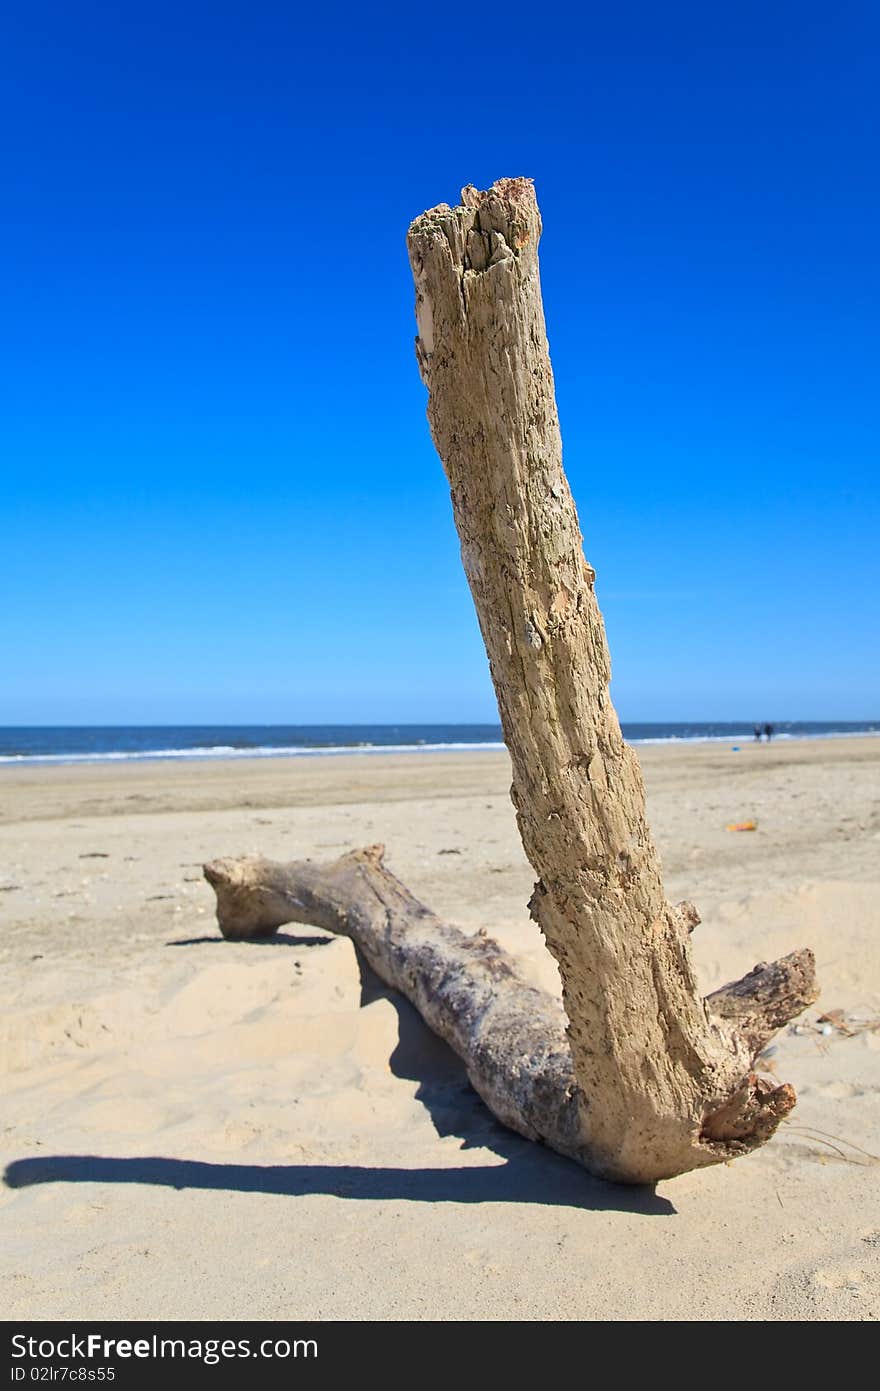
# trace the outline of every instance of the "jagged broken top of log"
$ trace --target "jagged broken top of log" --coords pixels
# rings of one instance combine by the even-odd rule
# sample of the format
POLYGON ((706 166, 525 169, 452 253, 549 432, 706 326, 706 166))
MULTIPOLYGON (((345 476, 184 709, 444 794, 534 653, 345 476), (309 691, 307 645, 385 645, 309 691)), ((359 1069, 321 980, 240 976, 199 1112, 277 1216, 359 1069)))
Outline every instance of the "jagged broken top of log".
POLYGON ((429 394, 429 425, 449 483, 464 565, 485 643, 513 773, 512 796, 524 849, 538 877, 530 907, 559 966, 566 1020, 553 1000, 525 984, 512 960, 487 939, 471 939, 440 923, 385 869, 376 851, 358 852, 324 868, 252 860, 216 862, 205 869, 218 894, 218 921, 227 936, 259 935, 292 920, 350 934, 380 976, 410 997, 425 1018, 464 1058, 473 1085, 502 1122, 569 1155, 597 1174, 622 1181, 649 1182, 746 1153, 766 1141, 796 1101, 793 1088, 758 1077, 754 1061, 776 1030, 816 998, 813 957, 807 949, 795 953, 702 1000, 692 970, 688 937, 698 917, 692 906, 668 904, 649 827, 638 759, 623 739, 609 694, 610 664, 604 628, 564 467, 537 265, 541 223, 531 180, 505 178, 483 192, 467 187, 457 208, 442 204, 415 219, 407 242, 416 290, 417 360, 429 394))

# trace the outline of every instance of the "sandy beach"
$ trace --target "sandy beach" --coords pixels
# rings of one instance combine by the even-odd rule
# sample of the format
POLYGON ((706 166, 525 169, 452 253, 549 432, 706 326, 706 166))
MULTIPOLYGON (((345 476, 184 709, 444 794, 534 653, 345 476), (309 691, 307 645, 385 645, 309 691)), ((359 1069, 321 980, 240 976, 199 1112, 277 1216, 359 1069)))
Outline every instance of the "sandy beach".
POLYGON ((292 927, 267 944, 227 944, 219 936, 201 863, 221 855, 258 851, 273 858, 331 858, 355 846, 384 841, 389 865, 431 908, 469 932, 485 928, 518 955, 533 980, 558 991, 557 971, 525 909, 533 877, 517 840, 505 753, 346 756, 292 759, 0 768, 0 925, 3 1089, 2 1286, 6 1318, 877 1319, 880 1306, 880 1084, 880 923, 880 738, 861 737, 749 745, 655 745, 640 750, 669 896, 694 900, 703 917, 692 942, 706 991, 800 945, 815 949, 822 992, 818 1005, 779 1037, 769 1065, 800 1094, 797 1110, 772 1143, 746 1159, 643 1189, 614 1188, 498 1127, 468 1086, 462 1066, 408 1006, 360 971, 350 942, 292 927), (821 1031, 817 1016, 837 1009, 848 1030, 821 1031), (755 833, 729 833, 726 824, 756 818, 755 833))

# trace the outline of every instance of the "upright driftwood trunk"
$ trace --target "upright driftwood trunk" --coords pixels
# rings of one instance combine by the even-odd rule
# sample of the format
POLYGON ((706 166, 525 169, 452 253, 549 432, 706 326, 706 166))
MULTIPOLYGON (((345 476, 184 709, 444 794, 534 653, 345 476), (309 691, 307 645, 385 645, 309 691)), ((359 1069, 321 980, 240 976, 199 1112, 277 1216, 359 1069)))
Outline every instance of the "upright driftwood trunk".
POLYGON ((791 1088, 762 1084, 751 1072, 749 1049, 700 1001, 691 965, 686 921, 665 899, 658 859, 646 821, 644 791, 637 758, 623 740, 608 691, 610 668, 606 639, 569 485, 566 481, 539 282, 538 247, 541 225, 531 180, 498 181, 487 193, 466 187, 459 208, 441 205, 420 216, 409 230, 408 245, 417 294, 417 360, 430 396, 428 412, 433 438, 447 474, 463 560, 484 638, 513 769, 512 796, 526 853, 539 878, 530 906, 560 967, 575 1076, 583 1097, 583 1120, 595 1169, 616 1178, 645 1181, 712 1162, 763 1141, 795 1102, 791 1088))
POLYGON ((544 1141, 604 1177, 644 1183, 741 1155, 764 1142, 796 1101, 792 1087, 760 1079, 751 1067, 775 1031, 816 998, 813 957, 805 948, 700 1000, 690 962, 689 933, 699 919, 692 906, 668 904, 645 816, 644 793, 637 758, 623 741, 608 692, 610 668, 603 626, 565 474, 538 280, 539 215, 529 180, 504 180, 485 193, 467 188, 460 208, 441 205, 416 220, 407 238, 417 291, 418 359, 428 391, 431 429, 449 479, 462 553, 488 654, 514 773, 512 795, 526 852, 539 877, 530 906, 560 967, 567 1025, 557 1003, 525 982, 511 959, 490 939, 468 937, 436 919, 383 865, 380 847, 354 852, 327 866, 246 858, 206 864, 205 875, 216 890, 221 931, 232 939, 266 936, 288 921, 311 923, 351 937, 383 979, 404 993, 464 1060, 474 1087, 501 1121, 528 1137, 544 1141))

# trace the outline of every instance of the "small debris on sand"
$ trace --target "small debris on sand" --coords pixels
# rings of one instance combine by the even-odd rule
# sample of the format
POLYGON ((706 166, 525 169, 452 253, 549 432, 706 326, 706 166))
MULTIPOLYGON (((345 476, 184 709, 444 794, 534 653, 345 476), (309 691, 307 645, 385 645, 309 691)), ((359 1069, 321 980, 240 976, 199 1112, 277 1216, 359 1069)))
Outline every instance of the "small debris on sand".
POLYGON ((880 1031, 880 1017, 876 1017, 849 1013, 841 1009, 833 1009, 825 1012, 812 1021, 802 1020, 790 1026, 789 1032, 795 1035, 809 1035, 851 1037, 864 1033, 880 1031))

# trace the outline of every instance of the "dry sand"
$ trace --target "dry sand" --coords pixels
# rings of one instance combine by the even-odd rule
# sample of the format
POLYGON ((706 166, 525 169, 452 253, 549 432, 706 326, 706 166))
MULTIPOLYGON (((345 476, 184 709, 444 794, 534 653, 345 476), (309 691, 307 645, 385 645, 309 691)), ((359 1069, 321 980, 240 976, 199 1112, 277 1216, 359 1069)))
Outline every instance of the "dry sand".
MULTIPOLYGON (((509 800, 506 754, 470 754, 0 769, 0 900, 3 1024, 3 1306, 6 1317, 57 1318, 876 1319, 880 1313, 880 1168, 856 1147, 880 1154, 880 1032, 782 1034, 771 1065, 800 1092, 792 1122, 758 1155, 638 1191, 600 1184, 563 1160, 500 1129, 469 1090, 461 1066, 406 1004, 360 973, 350 942, 292 927, 268 945, 222 943, 199 864, 218 855, 257 850, 275 858, 332 857, 356 845, 385 840, 390 866, 432 907, 470 931, 486 926, 520 956, 534 979, 557 990, 556 970, 525 910, 532 877, 519 846, 509 800)), ((880 738, 756 745, 657 746, 642 750, 652 824, 663 854, 669 895, 694 899, 704 915, 693 944, 706 990, 802 944, 815 948, 823 990, 819 1008, 875 1019, 880 1013, 880 738), (729 834, 725 823, 757 816, 755 834, 729 834)))

